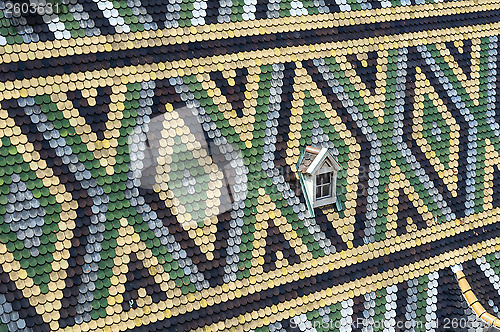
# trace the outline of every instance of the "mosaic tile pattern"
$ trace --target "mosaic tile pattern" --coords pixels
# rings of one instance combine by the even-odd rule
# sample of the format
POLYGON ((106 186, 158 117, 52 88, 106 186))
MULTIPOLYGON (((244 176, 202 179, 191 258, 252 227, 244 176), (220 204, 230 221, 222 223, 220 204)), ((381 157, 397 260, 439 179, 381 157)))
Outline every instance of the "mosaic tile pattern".
POLYGON ((263 1, 259 0, 181 1, 82 1, 65 0, 41 4, 59 10, 21 15, 9 11, 13 3, 1 2, 0 59, 0 331, 382 331, 474 331, 486 325, 465 299, 454 272, 459 265, 484 310, 500 320, 500 172, 500 118, 497 77, 500 1, 263 1), (328 147, 343 168, 336 183, 341 210, 331 206, 316 208, 311 219, 296 173, 297 160, 305 146, 328 147))
MULTIPOLYGON (((74 0, 50 1, 43 0, 37 3, 4 1, 0 2, 0 46, 42 41, 67 40, 74 38, 160 30, 174 28, 194 27, 220 23, 245 22, 263 19, 303 16, 312 16, 333 13, 346 13, 354 11, 375 10, 424 5, 428 3, 442 3, 442 1, 374 0, 296 0, 289 1, 273 0, 174 0, 163 2, 148 0, 88 0, 79 2, 74 0)), ((472 6, 471 2, 465 6, 472 6)))

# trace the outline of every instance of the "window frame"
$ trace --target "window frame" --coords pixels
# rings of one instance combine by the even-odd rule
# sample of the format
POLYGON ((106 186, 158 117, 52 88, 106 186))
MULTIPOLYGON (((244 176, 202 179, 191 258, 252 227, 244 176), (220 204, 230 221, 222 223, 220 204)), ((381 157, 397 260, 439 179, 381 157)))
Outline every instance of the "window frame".
POLYGON ((323 163, 322 167, 320 167, 318 171, 314 173, 313 180, 313 187, 314 203, 314 207, 320 207, 325 205, 334 204, 336 201, 336 171, 334 167, 328 166, 327 162, 331 164, 331 161, 327 159, 323 163), (331 173, 330 190, 330 196, 326 196, 321 198, 317 198, 317 176, 327 173, 331 173))
POLYGON ((324 199, 328 198, 332 196, 332 188, 333 176, 333 172, 323 172, 316 175, 316 196, 317 200, 324 199), (325 182, 321 183, 318 183, 318 180, 322 180, 325 182), (320 178, 323 176, 326 175, 324 180, 320 178), (318 190, 321 195, 320 197, 318 194, 318 190))

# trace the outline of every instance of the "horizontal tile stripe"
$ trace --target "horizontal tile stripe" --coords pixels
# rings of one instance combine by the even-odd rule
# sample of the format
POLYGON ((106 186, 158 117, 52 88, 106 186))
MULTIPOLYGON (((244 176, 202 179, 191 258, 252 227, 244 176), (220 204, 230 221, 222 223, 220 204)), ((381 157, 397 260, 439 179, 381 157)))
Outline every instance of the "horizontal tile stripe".
MULTIPOLYGON (((290 288, 297 287, 297 291, 280 290, 281 295, 287 294, 291 298, 284 301, 276 301, 277 295, 273 295, 273 290, 261 291, 258 296, 258 301, 237 307, 225 312, 226 321, 243 316, 248 313, 260 311, 273 306, 281 305, 286 308, 286 303, 291 303, 295 299, 310 297, 315 294, 328 294, 330 289, 334 296, 323 299, 322 306, 338 302, 349 297, 348 293, 352 292, 355 296, 400 282, 472 259, 481 253, 490 253, 497 250, 500 242, 500 225, 493 224, 480 229, 472 230, 466 233, 431 243, 426 250, 419 253, 408 251, 395 253, 379 259, 373 260, 337 270, 333 273, 329 272, 322 275, 293 282, 289 284, 290 288), (378 267, 365 269, 365 265, 373 265, 378 267), (401 254, 410 254, 410 257, 401 257, 401 254), (363 284, 368 285, 363 288, 358 287, 363 284), (394 261, 394 265, 387 264, 394 261), (408 270, 412 273, 403 272, 408 270)), ((174 326, 178 329, 185 331, 198 328, 199 319, 204 314, 210 316, 214 325, 221 320, 220 312, 225 311, 218 304, 210 308, 210 313, 205 308, 195 312, 176 316, 164 321, 166 328, 174 326)), ((294 315, 317 309, 321 300, 317 300, 317 306, 303 304, 304 310, 294 309, 294 315)), ((249 328, 253 328, 263 325, 254 321, 249 328)), ((140 331, 140 327, 126 331, 131 332, 140 331)), ((277 321, 288 317, 280 317, 277 321)), ((265 316, 270 319, 271 314, 265 316)), ((226 327, 231 326, 226 323, 226 327)), ((228 305, 231 301, 224 304, 228 305)))
MULTIPOLYGON (((326 24, 330 27, 336 27, 372 23, 374 18, 380 23, 394 20, 394 17, 407 19, 416 17, 425 18, 436 16, 461 14, 465 13, 498 9, 500 5, 498 1, 494 2, 483 0, 474 1, 473 0, 443 2, 356 11, 328 13, 323 14, 255 20, 251 21, 204 25, 185 28, 162 29, 142 32, 118 33, 108 36, 97 36, 77 38, 67 40, 61 40, 23 44, 6 45, 0 52, 1 55, 18 54, 19 58, 15 59, 6 57, 0 58, 1 63, 15 62, 19 60, 23 61, 34 58, 40 59, 51 58, 52 55, 41 52, 37 54, 32 52, 61 48, 60 52, 72 52, 76 55, 92 53, 86 52, 79 46, 100 44, 109 46, 112 51, 120 50, 123 42, 137 40, 161 39, 162 45, 173 44, 180 44, 192 41, 203 41, 214 40, 214 34, 221 33, 221 38, 236 37, 244 37, 258 35, 267 35, 272 28, 275 33, 301 31, 314 29, 326 24)), ((143 48, 142 44, 133 48, 143 48)))
MULTIPOLYGON (((103 50, 92 54, 70 55, 39 60, 38 59, 0 64, 0 71, 6 74, 0 75, 0 82, 12 81, 17 79, 42 77, 121 67, 139 64, 148 64, 167 61, 177 61, 185 59, 194 59, 246 52, 251 52, 295 46, 309 46, 316 44, 358 40, 361 34, 366 39, 402 34, 419 33, 429 30, 435 30, 416 37, 423 38, 434 35, 434 31, 479 25, 495 29, 488 25, 496 23, 500 20, 500 8, 492 10, 419 18, 343 26, 336 26, 300 31, 293 31, 232 38, 218 38, 214 41, 190 41, 186 38, 187 43, 179 44, 172 44, 164 43, 162 39, 142 39, 136 43, 127 40, 120 43, 122 49, 107 52, 105 48, 110 48, 110 44, 100 44, 103 50), (150 46, 150 44, 163 44, 160 46, 150 46)), ((470 31, 478 31, 476 28, 470 31)))
MULTIPOLYGON (((184 331, 195 329, 206 324, 201 321, 199 317, 210 317, 212 324, 222 321, 238 318, 250 313, 278 306, 282 307, 299 299, 332 292, 334 298, 331 303, 337 302, 348 297, 348 293, 358 295, 378 289, 372 287, 385 287, 394 283, 420 276, 427 273, 469 260, 476 255, 490 253, 500 249, 500 224, 494 224, 484 225, 478 221, 474 228, 453 236, 446 237, 415 248, 406 249, 343 267, 330 267, 334 270, 312 276, 305 276, 306 270, 302 270, 295 280, 282 285, 274 285, 263 282, 270 288, 264 289, 262 284, 252 285, 257 289, 262 288, 262 291, 235 299, 230 300, 193 311, 189 311, 184 304, 176 308, 177 312, 171 312, 172 316, 163 320, 166 329, 173 328, 184 331)), ((129 316, 134 317, 138 314, 137 309, 130 309, 129 316)), ((117 330, 122 331, 123 324, 115 326, 117 330)), ((139 324, 137 329, 126 330, 131 332, 140 331, 139 324)), ((304 312, 312 310, 312 307, 307 307, 304 312)), ((214 294, 221 294, 214 289, 214 294)), ((358 257, 352 257, 356 262, 358 257)), ((100 322, 94 322, 98 327, 100 322)))
MULTIPOLYGON (((465 39, 496 36, 500 30, 500 22, 477 25, 466 27, 467 31, 462 34, 456 34, 456 28, 447 28, 433 31, 432 34, 427 33, 413 32, 372 38, 368 37, 354 40, 325 43, 317 45, 312 50, 310 46, 292 46, 260 51, 240 52, 237 59, 229 55, 217 55, 198 59, 198 64, 195 68, 204 72, 214 71, 214 65, 221 63, 231 63, 236 68, 248 67, 239 58, 254 60, 255 66, 266 65, 280 62, 301 61, 336 55, 338 49, 350 48, 355 53, 370 51, 382 49, 386 50, 414 45, 441 43, 444 37, 451 41, 459 41, 465 39)), ((140 58, 142 63, 135 65, 123 65, 120 72, 112 72, 105 68, 90 69, 86 72, 75 69, 71 65, 55 67, 53 68, 63 68, 62 73, 57 73, 56 70, 45 73, 44 80, 40 81, 38 77, 25 78, 10 80, 8 73, 0 75, 0 99, 21 98, 21 88, 37 87, 35 94, 56 93, 68 91, 68 82, 86 81, 94 87, 111 85, 141 82, 145 80, 158 79, 188 75, 190 74, 187 70, 185 61, 168 60, 163 62, 159 60, 147 64, 148 56, 140 58), (59 86, 53 82, 63 81, 59 86)), ((23 72, 31 72, 28 68, 23 72)))

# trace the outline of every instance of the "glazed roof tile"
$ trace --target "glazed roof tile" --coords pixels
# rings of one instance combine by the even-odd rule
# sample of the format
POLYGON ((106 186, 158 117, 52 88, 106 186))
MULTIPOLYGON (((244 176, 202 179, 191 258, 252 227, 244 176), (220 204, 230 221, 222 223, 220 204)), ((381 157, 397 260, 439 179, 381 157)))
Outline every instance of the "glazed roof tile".
POLYGON ((104 0, 71 2, 1 3, 0 17, 0 331, 175 331, 202 330, 287 331, 342 330, 354 322, 356 328, 378 325, 375 329, 404 325, 405 330, 426 331, 473 328, 500 316, 500 230, 498 220, 500 204, 500 123, 497 92, 499 1, 278 1, 104 0), (327 148, 343 168, 338 172, 337 193, 341 208, 329 206, 315 209, 314 218, 309 217, 297 174, 308 168, 320 148, 327 148), (477 307, 490 314, 478 318, 477 307), (481 306, 466 301, 474 295, 481 306), (302 163, 295 167, 304 148, 302 163))

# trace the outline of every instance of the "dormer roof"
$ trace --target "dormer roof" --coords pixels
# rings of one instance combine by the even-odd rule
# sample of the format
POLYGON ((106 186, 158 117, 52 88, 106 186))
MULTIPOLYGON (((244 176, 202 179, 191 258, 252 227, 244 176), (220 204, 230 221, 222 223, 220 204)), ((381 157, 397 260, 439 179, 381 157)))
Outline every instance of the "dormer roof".
POLYGON ((328 148, 319 148, 311 146, 307 146, 305 150, 304 154, 299 164, 298 171, 303 174, 307 174, 311 175, 318 171, 323 164, 325 160, 328 160, 335 171, 340 171, 341 167, 337 161, 330 152, 328 148))

